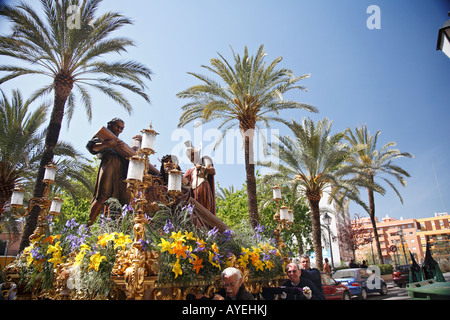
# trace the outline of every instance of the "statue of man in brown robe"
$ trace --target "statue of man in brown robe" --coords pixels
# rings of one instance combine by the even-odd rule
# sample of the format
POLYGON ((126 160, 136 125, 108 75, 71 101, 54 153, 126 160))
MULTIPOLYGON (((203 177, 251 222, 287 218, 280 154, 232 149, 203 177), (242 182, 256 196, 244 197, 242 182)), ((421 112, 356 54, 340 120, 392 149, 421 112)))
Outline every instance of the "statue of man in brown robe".
POLYGON ((117 138, 110 140, 103 141, 94 136, 89 142, 86 147, 90 153, 97 155, 101 160, 100 166, 98 171, 96 184, 90 210, 90 225, 93 224, 103 208, 105 201, 112 197, 118 199, 121 204, 124 205, 129 203, 129 195, 127 191, 127 184, 123 181, 127 178, 128 160, 113 150, 119 148, 125 143, 118 138, 124 127, 124 121, 118 118, 115 118, 108 122, 107 127, 117 138))

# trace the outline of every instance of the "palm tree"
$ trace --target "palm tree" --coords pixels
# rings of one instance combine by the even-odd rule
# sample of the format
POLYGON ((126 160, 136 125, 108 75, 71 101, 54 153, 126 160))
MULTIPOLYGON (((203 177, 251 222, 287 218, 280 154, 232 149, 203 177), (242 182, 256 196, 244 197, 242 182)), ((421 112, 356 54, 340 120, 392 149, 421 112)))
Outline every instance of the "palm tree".
MULTIPOLYGON (((101 0, 40 0, 44 13, 44 19, 26 3, 22 2, 17 7, 5 6, 0 10, 0 15, 12 22, 12 34, 0 37, 0 54, 18 59, 30 65, 30 67, 7 65, 0 66, 0 70, 8 73, 0 79, 0 84, 23 75, 41 75, 50 77, 51 81, 36 91, 33 98, 54 92, 54 102, 45 142, 45 147, 41 160, 34 190, 34 197, 41 197, 45 188, 42 182, 45 167, 53 158, 53 152, 58 140, 64 114, 72 115, 75 105, 75 93, 79 94, 81 103, 85 106, 88 119, 92 117, 91 97, 86 86, 96 89, 110 97, 131 113, 132 108, 130 103, 117 88, 123 88, 139 95, 149 102, 149 98, 145 92, 145 79, 150 80, 150 70, 141 64, 133 61, 109 62, 101 58, 108 54, 125 52, 127 47, 133 45, 133 41, 124 37, 110 38, 111 33, 126 25, 132 24, 131 20, 115 12, 108 12, 96 18, 96 13, 101 0), (75 14, 79 25, 72 23, 75 14)), ((38 207, 27 218, 21 245, 22 250, 28 243, 28 237, 35 230, 38 214, 38 207)))
MULTIPOLYGON (((3 92, 0 102, 0 208, 3 208, 5 204, 11 197, 14 186, 20 183, 27 192, 33 189, 36 173, 44 150, 45 132, 39 132, 40 127, 45 121, 49 105, 45 103, 40 105, 34 112, 29 112, 30 100, 24 101, 19 90, 14 90, 10 102, 3 92)), ((75 196, 76 191, 73 185, 73 181, 78 181, 86 188, 93 189, 93 183, 86 177, 86 173, 91 173, 95 170, 87 163, 85 158, 68 142, 59 141, 54 150, 58 172, 55 181, 54 189, 59 190, 63 189, 75 196)))
POLYGON ((350 175, 354 168, 344 165, 351 151, 349 147, 341 142, 345 135, 345 131, 331 134, 332 123, 325 118, 316 124, 309 118, 300 123, 293 121, 288 125, 294 136, 279 137, 280 143, 275 149, 279 150, 280 165, 277 173, 273 174, 273 177, 287 178, 297 185, 296 189, 300 197, 304 195, 309 203, 312 225, 312 233, 313 245, 316 257, 316 266, 319 270, 323 269, 320 209, 319 204, 325 189, 333 188, 329 198, 338 201, 336 190, 344 190, 348 198, 356 201, 364 206, 358 196, 357 188, 361 182, 350 175))
POLYGON ((379 184, 375 182, 375 177, 378 177, 389 185, 395 192, 403 205, 403 200, 399 192, 395 186, 385 175, 395 178, 402 186, 406 186, 405 177, 410 177, 409 173, 400 167, 392 163, 393 160, 404 157, 413 158, 413 155, 405 152, 401 152, 397 149, 393 149, 396 145, 395 141, 386 144, 379 150, 377 150, 377 143, 378 137, 381 132, 379 130, 374 136, 370 135, 366 124, 362 127, 356 127, 354 132, 348 129, 348 134, 345 138, 354 146, 363 146, 363 148, 359 148, 352 156, 349 160, 352 166, 359 167, 361 171, 366 173, 364 177, 372 187, 367 187, 369 206, 368 212, 373 226, 374 237, 376 241, 377 253, 381 264, 385 263, 383 257, 377 231, 375 209, 374 192, 384 195, 385 189, 379 184))
POLYGON ((219 127, 223 138, 227 130, 238 124, 244 143, 246 178, 250 223, 254 229, 259 221, 256 191, 255 164, 253 158, 253 144, 254 132, 258 127, 258 123, 262 123, 265 127, 269 127, 269 121, 284 121, 278 117, 280 110, 297 109, 302 109, 313 112, 317 112, 316 108, 306 104, 288 100, 283 100, 283 94, 293 89, 306 90, 303 86, 297 84, 300 80, 307 79, 309 75, 295 77, 292 71, 288 69, 275 69, 283 57, 278 57, 267 66, 264 60, 266 53, 262 44, 254 56, 249 56, 247 46, 243 57, 233 51, 234 61, 234 67, 219 53, 220 59, 211 59, 211 66, 201 66, 220 78, 224 82, 222 84, 206 76, 194 73, 189 73, 201 81, 201 84, 193 86, 177 94, 178 98, 184 98, 192 100, 182 107, 183 111, 179 123, 180 127, 199 119, 207 122, 217 119, 221 120, 219 127))
POLYGON ((6 202, 10 199, 14 187, 28 175, 30 166, 30 155, 33 149, 40 141, 38 129, 45 122, 48 107, 45 103, 40 105, 34 112, 29 112, 30 101, 24 101, 19 90, 13 90, 11 102, 2 91, 2 96, 0 100, 0 216, 6 202))

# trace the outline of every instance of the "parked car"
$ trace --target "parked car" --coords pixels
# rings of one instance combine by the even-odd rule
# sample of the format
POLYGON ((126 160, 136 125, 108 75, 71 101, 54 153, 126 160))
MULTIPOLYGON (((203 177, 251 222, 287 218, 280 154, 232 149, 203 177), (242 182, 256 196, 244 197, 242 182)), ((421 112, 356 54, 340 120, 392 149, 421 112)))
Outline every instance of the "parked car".
POLYGON ((411 265, 399 265, 397 266, 396 266, 392 274, 393 279, 394 283, 401 287, 409 283, 409 273, 411 265))
POLYGON ((325 273, 321 273, 322 286, 325 294, 326 300, 350 300, 352 295, 348 287, 335 281, 330 275, 325 273))
POLYGON ((349 288, 352 295, 356 295, 363 300, 367 299, 367 295, 371 293, 378 293, 383 295, 387 294, 387 286, 383 279, 379 276, 375 274, 369 274, 365 268, 353 268, 351 269, 344 269, 336 271, 333 275, 333 278, 338 282, 345 285, 349 288))

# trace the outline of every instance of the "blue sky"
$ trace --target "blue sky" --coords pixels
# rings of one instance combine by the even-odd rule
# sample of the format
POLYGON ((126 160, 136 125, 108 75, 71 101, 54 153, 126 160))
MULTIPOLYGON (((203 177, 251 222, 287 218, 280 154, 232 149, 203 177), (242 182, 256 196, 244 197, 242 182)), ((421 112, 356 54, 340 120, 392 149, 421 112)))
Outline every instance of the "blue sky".
MULTIPOLYGON (((115 103, 97 92, 92 92, 94 109, 92 122, 88 123, 82 106, 78 108, 69 128, 64 127, 60 138, 71 142, 76 148, 85 151, 85 144, 99 128, 112 118, 118 116, 125 120, 126 128, 121 137, 127 142, 142 129, 152 125, 159 134, 152 163, 159 165, 157 158, 178 149, 186 133, 205 147, 212 145, 207 133, 213 132, 219 123, 215 122, 202 125, 200 133, 190 125, 181 130, 176 128, 181 112, 181 106, 187 102, 176 97, 177 93, 199 82, 186 72, 209 74, 201 65, 208 65, 211 58, 218 58, 218 52, 232 62, 231 46, 236 53, 242 53, 246 45, 253 54, 263 43, 267 52, 266 60, 271 61, 279 56, 283 57, 280 67, 289 68, 297 75, 312 74, 302 82, 309 92, 292 92, 286 97, 313 105, 319 109, 319 114, 296 111, 281 113, 286 118, 299 120, 308 116, 315 120, 326 118, 334 121, 332 130, 337 131, 365 124, 373 134, 380 129, 379 147, 394 140, 400 150, 414 154, 414 159, 403 159, 395 162, 411 174, 406 188, 399 186, 404 202, 403 206, 388 185, 386 196, 376 196, 376 213, 380 219, 387 214, 396 218, 419 218, 450 210, 450 130, 448 124, 450 117, 450 60, 441 52, 435 50, 438 30, 447 21, 450 2, 442 0, 418 1, 395 0, 385 1, 343 0, 339 1, 237 0, 226 1, 204 0, 181 1, 105 0, 100 7, 100 13, 109 10, 117 11, 133 19, 134 25, 125 27, 114 35, 131 37, 137 44, 121 57, 110 57, 114 59, 133 59, 145 64, 153 71, 152 81, 147 85, 152 105, 131 94, 127 95, 135 109, 130 116, 115 103), (366 12, 369 5, 376 5, 380 10, 380 29, 369 29, 366 23, 373 15, 366 12)), ((245 180, 244 164, 239 164, 236 155, 234 161, 216 164, 216 180, 224 187, 232 185, 239 188, 245 180)), ((11 81, 0 87, 8 94, 16 87, 26 96, 41 86, 42 82, 30 76, 11 81)), ((274 123, 269 133, 289 134, 288 130, 274 123)), ((361 207, 351 205, 351 212, 366 215, 361 207)), ((8 31, 7 24, 0 20, 0 32, 5 35, 8 31)), ((181 169, 187 170, 189 166, 185 158, 181 169)), ((239 151, 240 145, 236 143, 234 153, 239 151)), ((362 189, 362 198, 366 201, 366 192, 362 189)), ((13 62, 2 57, 2 63, 13 62)))

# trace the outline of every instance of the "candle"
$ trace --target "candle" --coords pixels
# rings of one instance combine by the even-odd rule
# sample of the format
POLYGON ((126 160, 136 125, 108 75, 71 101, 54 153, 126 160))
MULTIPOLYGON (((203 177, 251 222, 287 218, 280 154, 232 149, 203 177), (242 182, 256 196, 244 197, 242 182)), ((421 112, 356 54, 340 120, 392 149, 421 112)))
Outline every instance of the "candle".
POLYGON ((288 221, 289 219, 289 212, 288 214, 289 208, 285 206, 282 206, 280 209, 280 220, 284 220, 288 221))
POLYGON ((22 206, 23 204, 24 195, 25 191, 22 189, 18 187, 17 187, 15 188, 14 188, 11 199, 11 205, 14 206, 22 206))
POLYGON ((289 222, 293 222, 294 220, 294 218, 293 214, 294 214, 293 210, 289 209, 288 212, 288 220, 289 222))
POLYGON ((170 171, 169 170, 168 186, 168 190, 171 191, 181 191, 181 182, 182 178, 181 171, 174 169, 170 171))
POLYGON ((57 167, 51 164, 50 164, 46 166, 45 165, 44 181, 47 182, 54 182, 56 174, 57 168, 57 167))
POLYGON ((137 150, 139 150, 141 147, 141 140, 142 140, 141 136, 137 135, 132 138, 131 146, 137 150))
POLYGON ((61 198, 56 197, 54 198, 53 198, 49 212, 49 213, 54 214, 58 214, 60 213, 63 201, 61 198))
POLYGON ((142 137, 141 148, 144 149, 149 149, 154 150, 155 146, 156 135, 158 135, 158 133, 152 129, 152 128, 151 124, 149 129, 144 129, 140 132, 142 132, 142 137))
POLYGON ((273 189, 273 199, 276 201, 281 200, 281 188, 278 186, 274 186, 273 189))
POLYGON ((135 180, 142 181, 144 173, 145 165, 145 160, 138 156, 134 156, 129 158, 129 163, 127 175, 127 180, 135 180))

